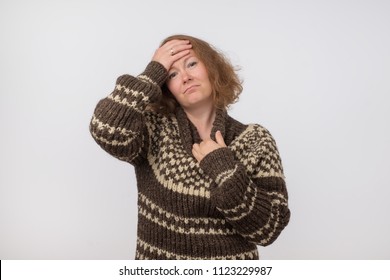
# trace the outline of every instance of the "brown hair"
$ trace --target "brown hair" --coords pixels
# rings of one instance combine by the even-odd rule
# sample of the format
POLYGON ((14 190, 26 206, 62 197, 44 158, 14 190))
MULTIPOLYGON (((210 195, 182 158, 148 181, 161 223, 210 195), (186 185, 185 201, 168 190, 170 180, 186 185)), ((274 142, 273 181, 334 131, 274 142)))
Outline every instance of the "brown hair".
MULTIPOLYGON (((229 106, 237 101, 239 96, 242 91, 242 82, 237 75, 236 70, 225 56, 225 55, 208 43, 200 39, 186 35, 173 35, 163 40, 160 46, 164 45, 167 42, 174 39, 185 40, 189 40, 192 46, 192 49, 199 60, 203 62, 208 72, 209 77, 213 90, 212 94, 215 107, 219 109, 227 109, 229 106)), ((159 102, 153 106, 153 109, 165 113, 172 113, 179 104, 178 103, 166 85, 165 83, 162 89, 163 95, 159 102)))

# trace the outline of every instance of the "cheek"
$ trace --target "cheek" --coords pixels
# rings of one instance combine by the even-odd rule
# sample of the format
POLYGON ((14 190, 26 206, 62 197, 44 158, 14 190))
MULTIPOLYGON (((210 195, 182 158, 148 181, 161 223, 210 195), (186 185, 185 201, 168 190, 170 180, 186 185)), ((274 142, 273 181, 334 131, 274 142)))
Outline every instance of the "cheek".
POLYGON ((205 67, 203 65, 203 67, 199 73, 199 75, 203 81, 205 81, 210 87, 211 85, 211 83, 209 75, 205 67))
POLYGON ((175 81, 170 81, 166 83, 167 86, 169 90, 175 97, 177 96, 179 92, 179 88, 178 83, 175 83, 175 81))
POLYGON ((203 79, 204 79, 205 83, 205 85, 209 87, 211 89, 212 89, 212 85, 208 75, 205 75, 203 79))

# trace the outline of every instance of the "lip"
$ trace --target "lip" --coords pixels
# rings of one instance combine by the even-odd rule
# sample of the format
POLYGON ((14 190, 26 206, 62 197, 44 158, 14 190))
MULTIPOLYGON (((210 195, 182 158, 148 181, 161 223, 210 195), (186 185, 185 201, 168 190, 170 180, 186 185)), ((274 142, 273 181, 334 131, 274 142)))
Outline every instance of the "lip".
POLYGON ((184 94, 189 93, 193 90, 191 89, 193 89, 199 86, 200 85, 193 85, 185 89, 184 94))

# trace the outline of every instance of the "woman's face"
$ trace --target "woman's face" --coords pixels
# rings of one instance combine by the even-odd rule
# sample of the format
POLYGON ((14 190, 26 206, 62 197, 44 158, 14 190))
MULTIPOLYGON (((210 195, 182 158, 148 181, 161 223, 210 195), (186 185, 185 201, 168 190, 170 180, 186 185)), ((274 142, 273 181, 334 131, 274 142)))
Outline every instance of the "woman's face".
POLYGON ((167 83, 168 88, 180 105, 185 109, 192 109, 200 106, 209 105, 213 102, 212 93, 212 89, 207 70, 203 62, 198 59, 192 49, 188 55, 176 61, 169 69, 167 83))

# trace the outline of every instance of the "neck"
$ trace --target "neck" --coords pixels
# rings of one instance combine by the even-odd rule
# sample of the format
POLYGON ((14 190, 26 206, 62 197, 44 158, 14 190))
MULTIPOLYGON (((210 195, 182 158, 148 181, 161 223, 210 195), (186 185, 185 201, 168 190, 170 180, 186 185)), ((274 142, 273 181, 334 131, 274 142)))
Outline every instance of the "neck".
POLYGON ((216 116, 216 112, 215 108, 212 105, 208 107, 204 106, 190 110, 184 109, 185 112, 190 121, 195 125, 202 140, 209 139, 210 137, 214 121, 216 116))

